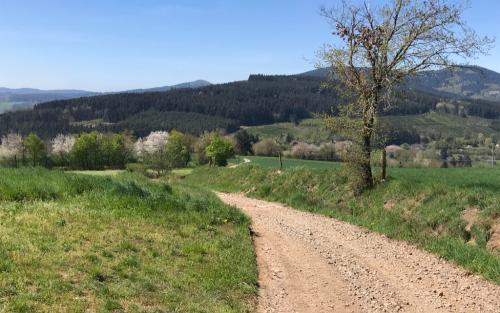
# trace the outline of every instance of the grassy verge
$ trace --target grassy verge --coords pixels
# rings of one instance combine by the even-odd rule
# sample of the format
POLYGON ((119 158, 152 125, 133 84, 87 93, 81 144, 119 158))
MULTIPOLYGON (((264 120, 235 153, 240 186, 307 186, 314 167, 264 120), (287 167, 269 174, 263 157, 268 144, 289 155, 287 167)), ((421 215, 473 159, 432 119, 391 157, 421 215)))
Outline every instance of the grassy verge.
POLYGON ((486 248, 491 225, 498 222, 500 217, 500 171, 489 169, 391 169, 392 177, 387 183, 356 198, 350 195, 346 188, 345 180, 338 170, 326 170, 299 168, 277 171, 250 164, 231 169, 219 169, 199 168, 191 175, 187 177, 188 181, 219 190, 231 192, 245 192, 254 197, 281 202, 296 208, 337 218, 387 235, 392 238, 409 241, 480 274, 496 283, 500 283, 500 257, 486 248), (477 220, 470 231, 466 230, 467 223, 462 217, 463 211, 472 208, 477 211, 477 220))
POLYGON ((221 202, 203 189, 181 185, 172 187, 166 184, 152 183, 141 177, 117 173, 109 177, 54 172, 38 169, 0 169, 0 312, 246 312, 252 310, 256 292, 257 276, 253 247, 248 231, 249 221, 245 216, 221 202))

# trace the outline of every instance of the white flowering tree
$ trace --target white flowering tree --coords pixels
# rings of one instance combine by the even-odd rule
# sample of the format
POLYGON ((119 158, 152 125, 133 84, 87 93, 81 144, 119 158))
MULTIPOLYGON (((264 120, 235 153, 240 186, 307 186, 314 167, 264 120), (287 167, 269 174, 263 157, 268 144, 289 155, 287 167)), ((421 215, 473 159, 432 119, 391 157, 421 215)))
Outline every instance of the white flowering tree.
POLYGON ((70 135, 58 134, 51 142, 51 147, 52 155, 63 165, 67 165, 69 161, 69 156, 72 149, 75 143, 76 139, 74 136, 70 135))
POLYGON ((52 153, 55 154, 62 156, 68 156, 75 143, 75 137, 70 135, 67 135, 59 134, 51 141, 52 145, 52 153))
POLYGON ((160 174, 170 169, 170 163, 168 160, 166 153, 167 144, 169 139, 169 133, 164 131, 157 131, 150 133, 147 137, 138 139, 135 145, 134 149, 137 157, 141 159, 144 163, 148 164, 150 168, 160 174))
POLYGON ((166 145, 168 142, 169 133, 164 131, 156 131, 150 133, 147 137, 143 138, 139 138, 136 143, 134 148, 137 156, 142 157, 146 154, 154 154, 161 151, 165 149, 166 145))
POLYGON ((12 133, 2 137, 0 148, 0 158, 9 161, 13 161, 16 166, 18 161, 22 156, 23 152, 23 137, 19 134, 12 133))

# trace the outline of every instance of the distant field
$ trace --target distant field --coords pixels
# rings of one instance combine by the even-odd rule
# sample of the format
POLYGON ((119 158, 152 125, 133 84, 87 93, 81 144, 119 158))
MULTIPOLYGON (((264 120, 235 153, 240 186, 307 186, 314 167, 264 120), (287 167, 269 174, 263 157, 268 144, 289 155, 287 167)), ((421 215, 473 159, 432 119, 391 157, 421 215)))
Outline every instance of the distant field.
MULTIPOLYGON (((299 167, 311 169, 337 169, 343 164, 340 162, 310 160, 293 159, 283 158, 283 164, 284 168, 299 168, 299 167)), ((280 165, 278 157, 247 156, 240 156, 235 159, 230 160, 232 165, 233 164, 243 163, 243 159, 249 159, 251 163, 272 169, 279 169, 280 165)), ((473 163, 474 168, 483 169, 487 171, 491 168, 491 164, 488 160, 483 162, 477 162, 473 163)), ((395 167, 389 167, 389 171, 403 175, 407 173, 411 172, 412 168, 402 169, 395 167)), ((419 173, 429 171, 433 173, 434 169, 416 168, 413 170, 419 171, 419 173)), ((495 169, 500 169, 500 161, 496 162, 495 169)), ((187 172, 191 173, 193 169, 188 169, 187 172)), ((450 173, 449 169, 446 173, 450 173)), ((468 173, 466 168, 464 170, 468 173)), ((439 171, 439 169, 435 169, 435 170, 439 171)), ((456 170, 460 172, 460 169, 456 170)))
MULTIPOLYGON (((389 124, 394 129, 415 129, 419 134, 428 136, 435 135, 441 135, 445 137, 455 137, 476 136, 481 133, 485 135, 496 135, 500 136, 500 132, 491 128, 493 120, 486 119, 472 116, 465 118, 450 114, 438 113, 428 113, 423 115, 397 116, 381 117, 382 121, 389 124)), ((257 135, 261 138, 278 138, 290 134, 294 140, 318 144, 324 142, 330 141, 336 137, 329 130, 325 129, 321 119, 308 119, 301 122, 297 125, 290 123, 282 123, 260 126, 248 127, 247 130, 251 133, 257 135)))
POLYGON ((117 175, 126 172, 123 170, 103 170, 101 171, 97 170, 93 171, 90 170, 86 171, 71 171, 67 173, 79 174, 95 176, 115 176, 117 175))
POLYGON ((178 169, 172 170, 172 173, 177 176, 182 177, 186 176, 192 173, 194 169, 188 168, 185 169, 178 169))
POLYGON ((138 312, 194 312, 205 313, 248 312, 252 311, 257 288, 257 274, 252 243, 248 230, 250 221, 238 211, 225 205, 209 192, 199 188, 180 184, 173 186, 158 182, 153 183, 143 177, 115 172, 88 172, 84 175, 37 169, 0 169, 0 312, 97 312, 101 313, 138 312))
POLYGON ((12 109, 13 105, 13 103, 11 102, 0 102, 0 113, 3 113, 12 109))
POLYGON ((438 113, 426 113, 428 114, 409 116, 395 116, 383 117, 382 120, 388 123, 393 127, 397 129, 405 129, 410 127, 416 130, 419 134, 428 136, 440 134, 445 137, 464 137, 468 135, 475 137, 481 133, 485 135, 500 135, 500 132, 492 128, 491 128, 493 120, 470 116, 466 118, 450 114, 438 113))
POLYGON ((335 138, 330 131, 325 128, 322 123, 322 120, 318 119, 309 119, 301 121, 298 125, 291 123, 280 123, 260 126, 246 127, 246 128, 251 134, 258 135, 261 139, 270 138, 282 138, 288 134, 292 136, 293 140, 301 141, 318 144, 332 140, 335 138))
MULTIPOLYGON (((315 169, 331 169, 338 168, 341 164, 337 162, 320 161, 312 160, 307 160, 293 159, 283 158, 283 168, 295 168, 299 167, 315 169)), ((244 157, 248 159, 253 163, 260 165, 267 168, 273 168, 280 169, 279 157, 271 157, 249 156, 244 157)))

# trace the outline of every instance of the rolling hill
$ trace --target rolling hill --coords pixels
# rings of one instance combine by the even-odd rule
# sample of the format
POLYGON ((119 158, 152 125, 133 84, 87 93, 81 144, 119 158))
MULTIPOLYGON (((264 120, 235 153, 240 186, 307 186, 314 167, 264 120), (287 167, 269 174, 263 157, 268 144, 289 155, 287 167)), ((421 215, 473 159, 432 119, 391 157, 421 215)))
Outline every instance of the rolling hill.
MULTIPOLYGON (((458 99, 478 99, 496 102, 500 102, 500 73, 484 68, 475 66, 467 66, 449 70, 446 69, 423 72, 408 80, 406 87, 411 90, 415 90, 419 92, 429 92, 442 97, 458 99)), ((312 76, 321 78, 325 78, 329 72, 328 69, 323 68, 303 73, 300 75, 307 76, 312 76)))
POLYGON ((182 89, 197 88, 209 86, 211 85, 211 83, 205 80, 198 80, 194 81, 170 86, 166 86, 153 88, 143 89, 137 89, 133 90, 125 91, 125 93, 137 93, 156 92, 164 92, 169 91, 175 89, 182 89))
MULTIPOLYGON (((187 85, 140 90, 54 101, 35 105, 33 109, 16 112, 11 112, 0 115, 0 135, 10 132, 18 132, 25 134, 34 131, 47 139, 59 133, 73 133, 92 130, 107 131, 132 130, 137 136, 143 136, 151 131, 176 129, 195 134, 214 129, 224 129, 230 132, 243 125, 252 126, 289 122, 296 123, 317 113, 335 113, 340 101, 334 90, 327 90, 321 87, 326 70, 322 69, 301 74, 288 76, 270 75, 251 75, 248 80, 210 86, 206 81, 197 81, 187 85)), ((425 72, 408 83, 409 88, 402 88, 393 96, 391 109, 379 112, 384 116, 414 116, 436 111, 441 113, 464 117, 471 116, 489 119, 500 118, 500 101, 494 100, 496 81, 500 74, 483 69, 485 80, 481 81, 474 73, 477 68, 455 72, 452 77, 450 72, 425 72), (463 90, 472 90, 464 94, 463 90)))
POLYGON ((80 90, 43 90, 31 88, 27 88, 11 89, 3 87, 0 87, 0 113, 31 108, 36 104, 58 100, 63 100, 84 97, 121 93, 135 93, 158 92, 163 92, 175 89, 197 88, 211 85, 210 82, 203 80, 196 80, 196 81, 178 84, 176 85, 159 87, 147 89, 139 89, 120 92, 114 92, 102 93, 80 90))
POLYGON ((28 88, 12 89, 0 87, 0 113, 13 110, 25 109, 33 107, 35 104, 57 100, 76 98, 86 96, 98 95, 98 93, 80 90, 43 90, 28 88))

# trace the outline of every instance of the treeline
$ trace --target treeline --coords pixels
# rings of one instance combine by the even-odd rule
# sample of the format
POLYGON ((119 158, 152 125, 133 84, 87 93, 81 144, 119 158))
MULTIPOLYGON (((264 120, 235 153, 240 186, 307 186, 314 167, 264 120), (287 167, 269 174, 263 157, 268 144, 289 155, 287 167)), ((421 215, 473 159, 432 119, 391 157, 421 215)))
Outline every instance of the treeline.
POLYGON ((220 166, 225 166, 228 159, 234 155, 235 151, 239 151, 237 145, 217 132, 205 133, 197 137, 174 130, 170 132, 162 131, 155 131, 142 138, 136 138, 129 133, 106 133, 92 132, 75 135, 66 135, 60 134, 49 141, 45 141, 33 132, 26 137, 19 134, 11 133, 0 138, 0 166, 16 167, 25 166, 41 166, 50 168, 90 170, 117 169, 123 169, 128 168, 132 171, 138 171, 148 175, 152 172, 156 175, 163 174, 173 169, 187 167, 192 157, 196 156, 196 163, 200 165, 209 164, 220 166))
POLYGON ((0 147, 0 165, 16 167, 23 166, 43 166, 49 168, 57 167, 89 170, 118 169, 125 168, 126 164, 134 159, 133 152, 133 138, 128 134, 105 134, 94 132, 89 133, 83 133, 77 136, 65 135, 60 134, 48 142, 44 141, 37 134, 32 133, 25 137, 18 134, 9 134, 1 138, 0 147))
POLYGON ((207 131, 221 129, 227 132, 234 132, 240 127, 237 121, 215 116, 211 116, 198 113, 182 112, 174 112, 176 111, 164 112, 151 110, 130 117, 123 121, 116 124, 111 125, 107 127, 110 131, 119 132, 129 129, 134 130, 134 134, 140 137, 145 136, 155 130, 160 129, 167 131, 176 130, 195 135, 200 135, 207 131))
MULTIPOLYGON (((35 130, 42 138, 50 138, 60 133, 78 133, 91 130, 119 132, 128 129, 141 136, 155 129, 171 130, 178 129, 188 133, 195 134, 216 129, 223 129, 230 132, 242 125, 260 125, 278 122, 294 122, 310 117, 312 113, 335 113, 340 100, 337 96, 335 90, 322 88, 323 79, 318 77, 298 76, 277 76, 251 75, 249 80, 194 89, 181 89, 164 92, 154 92, 137 94, 129 93, 106 95, 67 100, 62 100, 36 105, 33 110, 7 113, 0 115, 0 136, 12 132, 26 135, 35 130)), ((419 114, 435 110, 437 105, 442 99, 437 95, 420 91, 403 90, 395 93, 390 106, 380 114, 389 115, 400 115, 419 114)), ((467 108, 467 113, 490 118, 500 116, 500 106, 486 101, 474 100, 467 108)))

